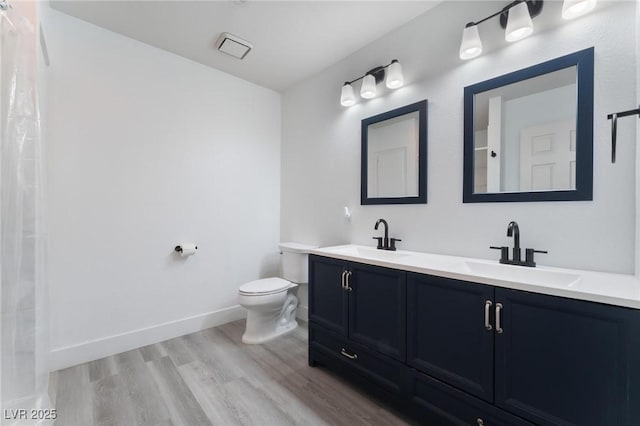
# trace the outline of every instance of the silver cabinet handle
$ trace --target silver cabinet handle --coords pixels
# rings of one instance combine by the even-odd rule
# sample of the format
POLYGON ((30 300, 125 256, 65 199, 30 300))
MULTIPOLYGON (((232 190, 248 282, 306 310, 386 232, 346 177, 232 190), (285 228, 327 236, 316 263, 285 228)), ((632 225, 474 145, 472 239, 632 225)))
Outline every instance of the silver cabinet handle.
POLYGON ((477 418, 477 425, 480 426, 484 426, 484 422, 482 418, 477 418))
POLYGON ((358 359, 357 354, 353 354, 353 355, 348 353, 345 348, 342 348, 341 350, 341 354, 346 357, 353 360, 358 359))
POLYGON ((346 290, 351 291, 354 289, 350 286, 350 276, 352 275, 352 271, 347 271, 346 278, 346 290))
POLYGON ((501 326, 501 313, 503 306, 501 303, 497 303, 495 313, 496 317, 495 322, 496 320, 496 332, 499 334, 503 333, 503 330, 501 326))
POLYGON ((347 271, 345 270, 343 270, 341 279, 341 283, 342 289, 346 289, 346 275, 347 271))
POLYGON ((485 303, 484 317, 485 325, 486 330, 492 330, 492 326, 490 322, 490 309, 492 305, 492 301, 490 300, 486 300, 485 303))

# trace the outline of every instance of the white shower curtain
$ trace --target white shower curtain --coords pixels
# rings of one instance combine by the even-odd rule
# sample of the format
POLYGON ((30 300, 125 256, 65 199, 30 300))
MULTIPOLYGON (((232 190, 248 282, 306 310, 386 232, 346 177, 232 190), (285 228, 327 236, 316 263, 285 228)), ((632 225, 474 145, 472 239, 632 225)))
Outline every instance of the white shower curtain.
POLYGON ((0 268, 0 331, 1 379, 0 396, 2 425, 16 424, 20 425, 37 424, 44 413, 37 410, 51 408, 47 391, 48 383, 47 355, 48 351, 48 297, 44 280, 44 262, 45 236, 43 230, 42 191, 43 157, 41 144, 36 71, 36 41, 34 24, 18 10, 10 9, 5 13, 12 25, 4 17, 1 24, 0 55, 0 268))

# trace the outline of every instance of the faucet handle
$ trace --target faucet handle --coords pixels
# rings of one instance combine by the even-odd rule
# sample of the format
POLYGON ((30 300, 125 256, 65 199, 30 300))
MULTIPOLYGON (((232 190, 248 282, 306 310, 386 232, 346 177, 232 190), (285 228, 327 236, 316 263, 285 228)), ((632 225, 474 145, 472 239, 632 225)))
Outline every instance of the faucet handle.
POLYGON ((377 249, 382 249, 383 247, 383 242, 382 244, 383 237, 371 237, 376 240, 377 240, 377 249))
POLYGON ((548 252, 544 250, 536 250, 532 248, 528 248, 526 249, 525 250, 525 261, 524 266, 535 267, 536 265, 535 261, 534 260, 534 253, 538 253, 547 254, 548 252))
POLYGON ((395 243, 403 240, 395 238, 390 238, 389 241, 390 241, 389 248, 390 251, 396 251, 395 243))
POLYGON ((509 261, 509 247, 505 246, 495 247, 497 246, 490 246, 490 249, 494 249, 502 251, 501 252, 500 263, 508 263, 509 261))

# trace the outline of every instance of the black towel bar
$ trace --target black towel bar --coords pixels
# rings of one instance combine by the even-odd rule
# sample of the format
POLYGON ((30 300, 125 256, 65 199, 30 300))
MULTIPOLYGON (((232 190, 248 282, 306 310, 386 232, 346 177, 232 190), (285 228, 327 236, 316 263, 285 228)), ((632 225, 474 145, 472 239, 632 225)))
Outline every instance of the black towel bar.
POLYGON ((612 120, 612 124, 611 128, 612 132, 611 142, 612 146, 611 157, 611 162, 615 164, 616 158, 616 150, 617 128, 617 119, 628 116, 637 115, 640 119, 640 106, 636 109, 620 112, 607 115, 607 119, 612 120))

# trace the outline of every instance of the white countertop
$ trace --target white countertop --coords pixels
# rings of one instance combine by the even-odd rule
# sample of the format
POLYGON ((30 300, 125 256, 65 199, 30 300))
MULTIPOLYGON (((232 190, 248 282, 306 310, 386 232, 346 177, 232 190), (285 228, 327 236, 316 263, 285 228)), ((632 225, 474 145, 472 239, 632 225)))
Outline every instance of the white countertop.
POLYGON ((640 281, 635 275, 629 275, 539 266, 534 268, 521 266, 503 265, 497 261, 406 251, 386 251, 360 245, 344 245, 313 249, 308 253, 349 261, 461 280, 501 287, 550 295, 640 309, 640 281))

